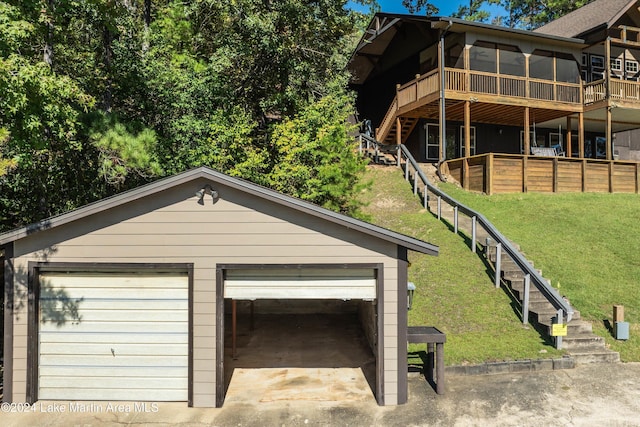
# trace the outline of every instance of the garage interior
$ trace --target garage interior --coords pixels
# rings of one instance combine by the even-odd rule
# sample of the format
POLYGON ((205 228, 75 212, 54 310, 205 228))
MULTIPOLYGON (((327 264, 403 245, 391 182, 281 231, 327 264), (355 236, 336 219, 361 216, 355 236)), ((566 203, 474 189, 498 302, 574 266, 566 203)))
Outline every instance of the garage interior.
POLYGON ((264 401, 283 399, 302 400, 334 400, 375 399, 376 381, 376 357, 377 325, 375 300, 293 299, 261 299, 253 301, 225 299, 225 315, 224 364, 226 401, 246 399, 264 401), (235 356, 233 345, 233 308, 235 302, 236 325, 235 356), (253 384, 249 389, 242 382, 253 384))

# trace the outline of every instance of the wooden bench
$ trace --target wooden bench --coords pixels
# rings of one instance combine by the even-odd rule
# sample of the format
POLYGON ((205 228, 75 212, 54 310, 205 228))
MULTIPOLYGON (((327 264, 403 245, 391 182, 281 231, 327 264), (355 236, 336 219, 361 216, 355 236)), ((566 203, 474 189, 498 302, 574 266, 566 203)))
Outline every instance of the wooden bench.
POLYGON ((435 345, 435 367, 436 373, 435 377, 436 389, 436 394, 444 394, 444 344, 446 341, 446 335, 435 327, 425 326, 408 326, 407 339, 408 343, 427 343, 427 362, 425 368, 425 376, 427 380, 434 381, 434 343, 435 345))

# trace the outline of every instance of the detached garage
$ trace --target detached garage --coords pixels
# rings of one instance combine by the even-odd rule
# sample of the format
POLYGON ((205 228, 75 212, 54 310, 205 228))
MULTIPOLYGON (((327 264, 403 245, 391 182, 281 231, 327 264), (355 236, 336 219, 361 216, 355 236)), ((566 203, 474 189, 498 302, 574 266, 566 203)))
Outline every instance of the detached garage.
MULTIPOLYGON (((170 177, 34 225, 0 235, 0 246, 4 254, 4 400, 10 402, 34 402, 38 400, 183 401, 190 406, 212 407, 224 404, 231 354, 244 344, 237 330, 244 320, 263 317, 262 329, 289 323, 294 319, 311 319, 323 326, 346 323, 364 343, 373 363, 370 385, 379 405, 403 404, 407 399, 406 366, 407 250, 437 255, 438 247, 337 213, 206 168, 201 168, 170 177)), ((314 359, 299 355, 283 362, 314 359)))

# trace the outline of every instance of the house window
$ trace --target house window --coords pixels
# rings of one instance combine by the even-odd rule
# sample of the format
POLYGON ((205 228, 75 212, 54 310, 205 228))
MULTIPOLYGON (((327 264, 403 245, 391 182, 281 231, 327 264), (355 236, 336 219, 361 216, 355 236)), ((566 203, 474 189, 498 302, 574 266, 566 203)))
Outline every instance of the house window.
POLYGON ((611 72, 612 71, 622 71, 622 60, 618 58, 611 58, 610 63, 611 72))
POLYGON ((591 67, 595 69, 604 69, 604 57, 599 55, 591 55, 591 67))
POLYGON ((636 61, 627 60, 626 62, 625 60, 625 71, 628 73, 634 73, 634 74, 638 72, 638 62, 636 61))
POLYGON ((582 55, 582 60, 581 64, 583 67, 587 67, 588 63, 588 55, 584 53, 582 55))
POLYGON ((592 72, 591 75, 591 81, 603 80, 604 78, 604 73, 602 72, 592 72))

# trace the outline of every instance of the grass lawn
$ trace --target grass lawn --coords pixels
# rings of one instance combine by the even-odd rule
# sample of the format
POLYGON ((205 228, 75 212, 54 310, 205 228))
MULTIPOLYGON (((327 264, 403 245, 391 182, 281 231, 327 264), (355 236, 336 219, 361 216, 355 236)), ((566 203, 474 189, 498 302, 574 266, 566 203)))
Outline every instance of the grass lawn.
MULTIPOLYGON (((434 257, 410 252, 409 280, 416 284, 413 308, 409 312, 409 324, 436 326, 448 335, 445 347, 445 361, 446 365, 522 359, 557 357, 562 353, 556 350, 532 327, 523 325, 508 295, 502 290, 496 290, 485 265, 479 257, 471 252, 461 236, 454 235, 448 227, 422 208, 420 201, 412 192, 410 185, 405 182, 401 171, 397 168, 370 166, 364 179, 372 182, 372 186, 361 194, 361 198, 369 205, 362 210, 370 216, 370 221, 382 226, 440 246, 440 256, 434 257)), ((425 347, 413 346, 409 350, 414 351, 425 347)))
POLYGON ((582 317, 592 322, 596 333, 606 338, 611 349, 620 352, 622 361, 640 361, 640 196, 635 194, 601 194, 595 193, 541 194, 537 193, 493 195, 489 196, 466 192, 450 184, 439 184, 442 189, 464 204, 482 213, 505 235, 519 244, 525 253, 561 293, 567 296, 574 308, 581 312, 582 317), (630 340, 617 342, 606 327, 605 321, 611 321, 615 304, 624 304, 625 320, 630 322, 630 340))

